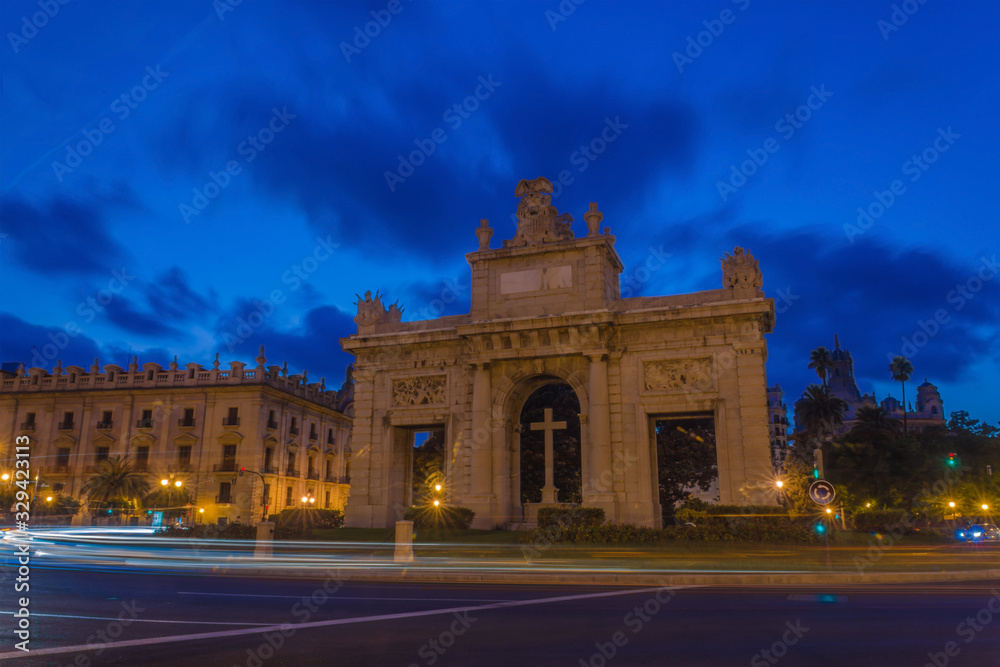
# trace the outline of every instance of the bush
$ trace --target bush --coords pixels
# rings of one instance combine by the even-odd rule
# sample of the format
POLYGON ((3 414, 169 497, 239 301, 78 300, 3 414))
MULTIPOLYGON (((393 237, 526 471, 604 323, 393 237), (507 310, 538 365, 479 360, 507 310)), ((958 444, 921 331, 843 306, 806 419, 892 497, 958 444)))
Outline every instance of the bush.
POLYGON ((898 530, 902 529, 907 533, 912 532, 915 521, 914 515, 904 510, 875 510, 856 513, 853 518, 856 531, 870 533, 886 533, 893 529, 898 530))
POLYGON ((438 507, 425 506, 421 507, 410 507, 403 513, 403 520, 413 521, 415 528, 433 528, 468 529, 475 516, 475 512, 469 508, 453 506, 444 506, 438 507))
POLYGON ((343 514, 340 510, 332 509, 324 509, 306 508, 304 509, 286 509, 278 514, 269 516, 269 521, 275 522, 275 539, 305 539, 310 537, 314 529, 341 528, 345 520, 343 514))
POLYGON ((155 535, 159 537, 176 537, 198 539, 219 539, 252 540, 256 539, 256 526, 234 522, 221 526, 210 524, 198 524, 183 526, 172 524, 155 531, 155 535))
POLYGON ((708 542, 773 543, 810 543, 818 541, 818 537, 810 525, 783 517, 750 517, 729 521, 720 516, 700 526, 670 526, 664 529, 645 528, 627 524, 617 524, 593 526, 550 526, 529 531, 519 536, 518 543, 538 545, 556 542, 584 544, 620 544, 647 545, 673 541, 708 542))
POLYGON ((605 520, 605 512, 603 508, 583 507, 576 507, 567 509, 552 507, 539 508, 538 515, 538 529, 545 529, 571 526, 576 527, 596 527, 602 525, 605 520))

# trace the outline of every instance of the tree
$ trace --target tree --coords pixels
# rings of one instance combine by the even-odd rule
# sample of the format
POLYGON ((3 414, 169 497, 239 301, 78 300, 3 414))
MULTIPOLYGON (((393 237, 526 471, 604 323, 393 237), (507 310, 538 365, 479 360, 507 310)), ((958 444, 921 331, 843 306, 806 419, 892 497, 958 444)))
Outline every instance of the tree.
POLYGON ((893 379, 901 382, 904 434, 908 434, 907 421, 907 415, 905 395, 905 381, 909 380, 914 370, 910 361, 906 358, 897 354, 893 359, 889 366, 890 371, 893 379))
POLYGON ((821 346, 811 352, 810 361, 808 368, 815 369, 817 374, 821 380, 823 388, 827 388, 827 377, 828 371, 832 366, 832 360, 831 355, 828 349, 821 346))
POLYGON ((855 416, 858 422, 852 431, 880 431, 895 434, 898 428, 898 421, 890 417, 887 411, 882 406, 875 406, 865 405, 858 409, 855 416))
POLYGON ((137 503, 139 499, 147 495, 149 491, 149 484, 142 474, 134 470, 131 461, 126 457, 113 456, 102 461, 97 472, 81 486, 81 493, 86 494, 91 505, 99 503, 119 508, 137 503))
POLYGON ((152 510, 163 511, 165 518, 172 519, 186 515, 189 510, 187 506, 191 501, 189 492, 185 489, 177 489, 171 485, 157 488, 146 496, 143 503, 144 507, 152 510))
POLYGON ((665 516, 671 516, 676 503, 687 498, 692 487, 707 491, 718 477, 714 422, 711 418, 657 420, 655 427, 657 452, 659 492, 662 511, 665 516))
POLYGON ((802 428, 802 433, 793 435, 796 446, 792 455, 804 463, 811 464, 816 451, 822 448, 823 444, 832 441, 836 428, 844 423, 844 413, 848 407, 846 401, 830 394, 826 386, 811 384, 806 389, 802 398, 795 404, 795 418, 802 428))

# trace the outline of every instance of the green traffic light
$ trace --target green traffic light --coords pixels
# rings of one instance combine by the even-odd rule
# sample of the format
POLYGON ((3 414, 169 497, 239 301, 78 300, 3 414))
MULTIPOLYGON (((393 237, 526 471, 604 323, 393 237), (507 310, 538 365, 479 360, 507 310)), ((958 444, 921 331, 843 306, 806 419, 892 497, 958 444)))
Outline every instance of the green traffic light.
POLYGON ((814 468, 814 471, 813 475, 815 479, 819 479, 819 473, 818 469, 814 468))
POLYGON ((824 525, 822 524, 817 524, 815 528, 815 529, 817 533, 821 534, 825 533, 826 529, 824 525))

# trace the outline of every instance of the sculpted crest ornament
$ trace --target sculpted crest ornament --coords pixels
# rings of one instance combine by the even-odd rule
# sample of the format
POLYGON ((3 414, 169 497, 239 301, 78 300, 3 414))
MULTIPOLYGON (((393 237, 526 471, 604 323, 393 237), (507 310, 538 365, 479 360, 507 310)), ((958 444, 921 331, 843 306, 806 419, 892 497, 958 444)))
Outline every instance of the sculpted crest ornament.
POLYGON ((358 311, 354 321, 360 326, 370 326, 388 323, 400 323, 403 310, 398 305, 398 301, 387 308, 383 306, 380 296, 377 291, 373 299, 370 289, 362 300, 359 294, 356 304, 358 311))
POLYGON ((728 253, 721 259, 723 274, 723 287, 728 288, 752 288, 761 289, 763 284, 761 271, 758 262, 748 250, 737 246, 732 254, 728 253))
POLYGON ((550 181, 542 176, 533 180, 522 179, 517 186, 514 196, 521 197, 517 209, 517 233, 513 239, 504 241, 504 247, 514 247, 535 246, 545 243, 567 240, 575 238, 569 224, 573 222, 572 216, 568 213, 559 214, 556 208, 551 204, 553 187, 550 181))

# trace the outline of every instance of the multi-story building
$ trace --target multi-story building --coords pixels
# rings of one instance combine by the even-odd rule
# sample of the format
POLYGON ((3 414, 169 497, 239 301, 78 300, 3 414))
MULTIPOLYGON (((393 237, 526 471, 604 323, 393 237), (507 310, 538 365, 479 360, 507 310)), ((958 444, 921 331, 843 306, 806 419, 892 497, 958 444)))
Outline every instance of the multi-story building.
MULTIPOLYGON (((127 456, 137 470, 146 474, 152 491, 163 482, 187 499, 192 522, 256 522, 267 513, 306 505, 311 507, 344 509, 350 486, 350 441, 354 386, 350 371, 340 391, 327 390, 325 381, 309 383, 306 374, 288 375, 287 365, 267 367, 262 346, 254 369, 234 360, 227 371, 219 368, 218 354, 211 370, 193 362, 179 368, 176 359, 166 368, 134 359, 127 370, 112 364, 101 370, 97 360, 89 370, 77 366, 24 369, 23 365, 14 373, 4 372, 0 381, 0 464, 7 473, 14 467, 14 439, 26 435, 30 443, 30 475, 55 493, 79 497, 83 483, 97 471, 101 461, 113 456, 127 456)), ((89 523, 90 518, 84 514, 77 520, 89 523)))
MULTIPOLYGON (((835 334, 835 347, 831 354, 831 364, 826 378, 830 394, 844 400, 848 407, 844 414, 844 422, 836 431, 837 436, 847 433, 858 422, 857 411, 864 406, 875 407, 881 405, 889 417, 902 421, 904 408, 896 398, 888 396, 879 403, 874 393, 861 395, 854 376, 853 359, 849 350, 841 348, 839 338, 835 334)), ((911 403, 906 415, 907 427, 910 432, 917 432, 933 426, 943 427, 946 423, 943 408, 943 403, 938 388, 926 380, 917 387, 916 410, 911 403)))
POLYGON ((768 387, 768 414, 769 432, 772 456, 772 464, 775 472, 783 472, 788 451, 788 430, 787 407, 783 400, 783 391, 779 383, 772 387, 768 387))

